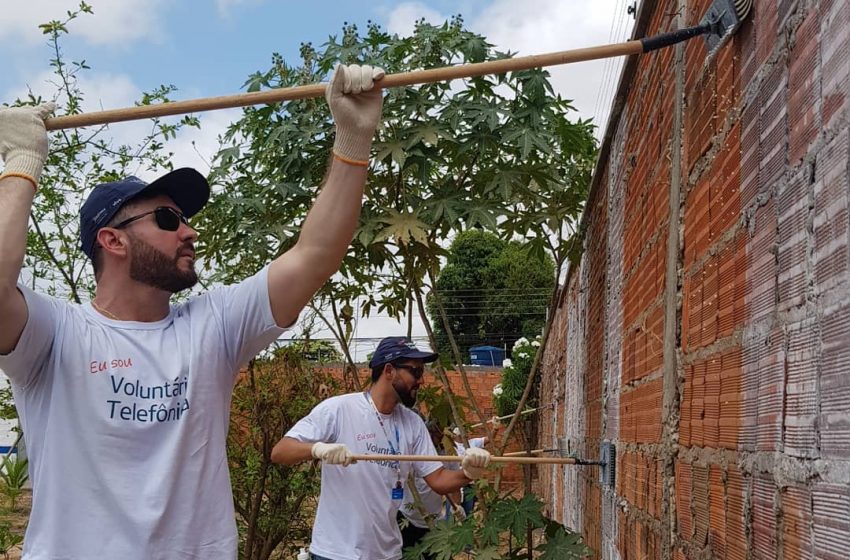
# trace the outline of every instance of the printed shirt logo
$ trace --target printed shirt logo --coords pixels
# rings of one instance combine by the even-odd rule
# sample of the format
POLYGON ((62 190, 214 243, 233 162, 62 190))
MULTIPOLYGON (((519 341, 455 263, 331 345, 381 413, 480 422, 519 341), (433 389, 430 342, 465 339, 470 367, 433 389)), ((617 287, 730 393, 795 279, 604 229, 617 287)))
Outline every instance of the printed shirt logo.
POLYGON ((137 379, 128 379, 121 370, 130 373, 134 368, 132 357, 128 358, 90 361, 90 372, 92 374, 110 371, 109 378, 111 397, 106 400, 106 411, 109 419, 113 420, 146 424, 153 423, 164 423, 178 421, 187 414, 190 406, 187 396, 188 390, 188 375, 182 375, 163 383, 146 384, 137 379))

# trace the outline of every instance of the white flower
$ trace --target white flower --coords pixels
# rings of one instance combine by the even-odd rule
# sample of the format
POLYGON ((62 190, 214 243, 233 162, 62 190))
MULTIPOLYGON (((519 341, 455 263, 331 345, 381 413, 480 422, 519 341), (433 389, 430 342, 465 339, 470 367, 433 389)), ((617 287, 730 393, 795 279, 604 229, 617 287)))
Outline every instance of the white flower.
POLYGON ((496 384, 493 388, 492 392, 494 396, 498 397, 502 395, 503 391, 501 384, 496 384))
POLYGON ((518 352, 518 357, 523 358, 527 358, 529 356, 528 354, 524 352, 520 352, 519 354, 518 352))
POLYGON ((504 359, 502 365, 503 368, 507 368, 512 367, 512 361, 509 359, 504 359))
POLYGON ((540 342, 536 340, 534 341, 532 341, 531 344, 534 347, 540 347, 540 342))
POLYGON ((522 345, 528 344, 529 341, 526 338, 522 337, 515 342, 513 348, 515 349, 522 345))

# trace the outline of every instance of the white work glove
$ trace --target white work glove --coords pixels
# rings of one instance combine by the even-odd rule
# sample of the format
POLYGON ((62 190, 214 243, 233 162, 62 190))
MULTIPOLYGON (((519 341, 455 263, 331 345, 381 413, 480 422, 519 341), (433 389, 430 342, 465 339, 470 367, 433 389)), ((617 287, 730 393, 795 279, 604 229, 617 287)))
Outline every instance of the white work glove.
POLYGON ((489 452, 484 449, 478 448, 468 448, 465 451, 461 465, 464 475, 471 480, 475 480, 483 476, 490 461, 491 456, 489 452))
POLYGON ((381 88, 374 87, 374 82, 384 77, 385 73, 383 69, 366 65, 344 65, 338 64, 325 91, 326 98, 336 125, 336 134, 333 152, 342 158, 364 163, 368 161, 374 134, 381 116, 383 98, 381 88))
POLYGON ((351 464, 356 463, 351 452, 345 444, 335 443, 328 443, 318 442, 313 444, 311 451, 313 458, 321 460, 324 464, 349 466, 351 464))
POLYGON ((6 108, 0 108, 0 156, 6 164, 2 175, 22 176, 31 180, 37 186, 48 151, 48 140, 43 120, 55 110, 55 103, 51 102, 37 106, 6 108))

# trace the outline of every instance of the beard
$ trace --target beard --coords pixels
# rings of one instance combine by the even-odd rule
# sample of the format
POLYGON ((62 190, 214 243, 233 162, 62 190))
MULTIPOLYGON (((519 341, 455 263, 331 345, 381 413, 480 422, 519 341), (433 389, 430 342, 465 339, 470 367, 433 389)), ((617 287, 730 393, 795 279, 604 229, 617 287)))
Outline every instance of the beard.
POLYGON ((180 270, 178 263, 180 252, 187 248, 186 246, 180 248, 173 258, 168 256, 151 245, 134 237, 131 242, 132 251, 130 265, 129 275, 131 279, 144 284, 173 294, 192 287, 199 281, 193 265, 187 270, 180 270))
POLYGON ((394 382, 393 387, 401 403, 408 408, 415 406, 417 399, 417 395, 413 394, 413 390, 409 389, 407 386, 400 382, 394 382))

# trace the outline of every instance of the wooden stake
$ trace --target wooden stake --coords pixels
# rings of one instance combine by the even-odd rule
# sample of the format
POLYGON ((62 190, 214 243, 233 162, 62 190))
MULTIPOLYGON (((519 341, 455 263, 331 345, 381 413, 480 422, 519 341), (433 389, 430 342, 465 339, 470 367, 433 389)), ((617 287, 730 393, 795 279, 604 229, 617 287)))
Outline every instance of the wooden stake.
MULTIPOLYGON (((265 104, 324 96, 325 83, 286 88, 141 106, 49 118, 44 121, 47 130, 74 128, 219 109, 265 104)), ((381 88, 398 87, 510 72, 641 53, 643 49, 640 39, 627 42, 521 57, 387 75, 375 84, 381 88)))

